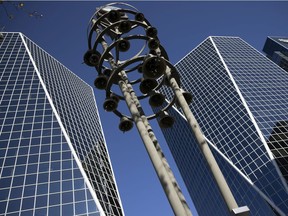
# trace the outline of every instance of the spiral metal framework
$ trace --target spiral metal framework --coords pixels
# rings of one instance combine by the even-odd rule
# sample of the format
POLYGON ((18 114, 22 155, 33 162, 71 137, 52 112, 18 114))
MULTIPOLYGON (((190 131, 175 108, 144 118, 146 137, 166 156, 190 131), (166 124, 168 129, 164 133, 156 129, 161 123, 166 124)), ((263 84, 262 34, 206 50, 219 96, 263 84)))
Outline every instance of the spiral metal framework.
POLYGON ((120 118, 119 129, 125 132, 131 129, 134 121, 160 181, 175 215, 184 216, 192 215, 190 210, 172 172, 148 121, 158 117, 159 124, 161 128, 171 127, 174 122, 174 118, 168 114, 167 110, 175 103, 181 107, 188 121, 214 176, 217 183, 230 211, 236 215, 242 215, 237 213, 238 209, 237 204, 203 136, 197 123, 188 106, 192 99, 191 94, 182 90, 179 86, 181 85, 178 73, 174 66, 169 61, 168 55, 165 50, 161 45, 157 33, 157 29, 150 24, 143 14, 138 11, 135 7, 125 3, 112 3, 98 8, 89 21, 87 33, 88 39, 88 50, 84 56, 84 61, 88 66, 95 67, 98 75, 94 83, 95 87, 106 91, 106 97, 103 106, 106 111, 113 112, 120 118), (164 106, 165 96, 157 92, 162 86, 171 87, 175 93, 174 98, 164 106), (154 107, 159 107, 159 112, 146 116, 139 100, 149 99, 149 104, 154 107), (118 110, 118 104, 121 100, 126 102, 131 115, 125 115, 118 110), (121 95, 114 90, 114 86, 120 87, 121 95), (138 51, 131 56, 126 54, 134 52, 138 51), (132 80, 129 79, 131 74, 132 80))

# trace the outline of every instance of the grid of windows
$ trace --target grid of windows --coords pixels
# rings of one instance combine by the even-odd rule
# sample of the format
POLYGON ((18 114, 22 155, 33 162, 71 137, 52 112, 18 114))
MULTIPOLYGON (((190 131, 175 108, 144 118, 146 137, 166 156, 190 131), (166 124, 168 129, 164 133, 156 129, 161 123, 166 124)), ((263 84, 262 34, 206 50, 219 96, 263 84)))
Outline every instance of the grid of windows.
POLYGON ((25 40, 41 74, 41 76, 46 84, 47 89, 53 101, 65 128, 68 133, 73 146, 76 151, 77 155, 81 160, 84 168, 90 180, 100 202, 107 215, 122 215, 121 205, 110 163, 108 154, 101 128, 100 122, 95 105, 94 95, 91 87, 86 84, 78 77, 72 73, 65 67, 58 62, 47 53, 42 50, 41 51, 37 45, 27 38, 25 40), (98 156, 91 157, 95 151, 98 156), (51 71, 55 71, 59 71, 59 73, 51 73, 51 71))
MULTIPOLYGON (((247 196, 243 195, 245 191, 249 190, 253 193, 256 187, 265 195, 272 206, 288 214, 288 204, 287 184, 284 178, 287 173, 287 133, 282 130, 275 130, 277 123, 288 119, 288 74, 275 65, 238 37, 210 37, 202 43, 175 65, 181 76, 183 88, 193 94, 194 100, 190 107, 200 125, 208 142, 216 149, 215 154, 230 185, 233 189, 238 202, 242 199, 249 204, 253 211, 252 215, 268 215, 269 211, 259 214, 261 208, 266 205, 264 201, 259 205, 247 196), (280 173, 276 164, 271 157, 271 146, 273 146, 272 154, 276 159, 277 164, 281 163, 280 173), (281 138, 275 139, 270 138, 274 129, 281 138), (238 181, 234 178, 242 174, 246 178, 238 181), (234 165, 236 169, 228 168, 229 162, 234 165), (221 151, 221 155, 216 153, 221 151)), ((207 197, 203 197, 204 193, 197 192, 198 198, 191 192, 198 188, 203 180, 199 181, 199 185, 195 184, 194 177, 188 171, 197 169, 189 167, 182 159, 188 151, 188 146, 194 142, 192 136, 180 136, 172 130, 166 130, 164 134, 170 149, 175 142, 172 152, 186 182, 194 202, 201 197, 206 203, 207 197), (176 135, 180 138, 175 139, 176 135)), ((171 97, 173 93, 167 88, 162 90, 171 97)), ((199 204, 199 212, 207 211, 204 206, 199 204)), ((195 162, 195 157, 188 158, 194 168, 195 162)), ((209 189, 213 186, 211 182, 209 189)), ((210 202, 215 204, 216 200, 210 202)))
POLYGON ((87 185, 80 169, 84 169, 96 193, 98 199, 106 215, 122 215, 121 205, 111 168, 110 162, 96 108, 93 94, 91 88, 48 54, 24 36, 43 80, 63 125, 72 143, 78 157, 82 163, 82 168, 77 164, 61 128, 57 120, 27 51, 20 33, 3 33, 4 37, 0 44, 0 70, 1 74, 0 89, 1 106, 0 111, 0 168, 0 215, 87 215, 95 216, 100 215, 100 211, 87 185))

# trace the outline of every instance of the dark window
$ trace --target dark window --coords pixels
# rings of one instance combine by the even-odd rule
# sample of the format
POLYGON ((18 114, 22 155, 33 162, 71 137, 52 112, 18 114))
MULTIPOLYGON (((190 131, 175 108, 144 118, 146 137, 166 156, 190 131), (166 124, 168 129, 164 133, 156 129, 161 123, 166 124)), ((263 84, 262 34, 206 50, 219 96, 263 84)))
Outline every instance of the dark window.
POLYGON ((3 177, 12 176, 14 169, 14 167, 4 167, 2 171, 2 176, 0 177, 3 177))
POLYGON ((10 187, 11 182, 12 178, 2 178, 1 180, 0 178, 0 182, 1 188, 10 187))
POLYGON ((72 170, 64 170, 66 171, 62 171, 62 179, 64 180, 68 179, 72 179, 72 170))
POLYGON ((60 179, 60 172, 56 171, 57 172, 51 172, 50 175, 50 181, 59 181, 60 179))
MULTIPOLYGON (((37 175, 35 174, 31 174, 33 175, 26 175, 26 179, 25 184, 27 185, 31 184, 35 184, 36 182, 37 175)), ((34 189, 35 191, 35 188, 34 189)))
POLYGON ((49 215, 60 215, 60 206, 50 206, 49 209, 49 215))
POLYGON ((23 187, 15 187, 11 188, 11 190, 10 199, 22 197, 22 193, 23 187))
POLYGON ((62 190, 64 191, 68 191, 73 190, 73 187, 72 180, 67 180, 69 181, 62 181, 62 190))
POLYGON ((74 215, 73 209, 73 205, 71 204, 66 204, 68 205, 63 205, 62 208, 62 215, 74 215))
POLYGON ((66 193, 62 193, 62 203, 68 203, 73 202, 73 192, 64 192, 66 193))
POLYGON ((8 212, 19 211, 21 202, 21 199, 16 199, 18 200, 10 200, 8 204, 8 212))
POLYGON ((59 205, 60 203, 60 193, 55 193, 57 194, 50 194, 49 197, 49 205, 59 205))
POLYGON ((30 164, 28 165, 27 174, 33 173, 37 173, 38 165, 39 164, 30 164))
POLYGON ((77 215, 86 213, 87 209, 86 208, 86 202, 78 202, 80 203, 76 203, 75 206, 75 214, 77 215))
MULTIPOLYGON (((41 207, 47 206, 47 195, 43 195, 45 196, 37 196, 36 199, 36 208, 41 207)), ((46 212, 43 214, 46 215, 46 212)))
POLYGON ((33 209, 34 205, 34 197, 30 198, 23 198, 22 203, 22 210, 29 209, 33 209))
POLYGON ((24 196, 34 196, 35 194, 35 185, 30 185, 32 186, 26 186, 24 189, 24 196))
POLYGON ((97 209, 96 205, 94 201, 88 201, 88 210, 89 212, 93 212, 97 211, 97 209))
POLYGON ((37 185, 37 195, 46 194, 48 193, 48 184, 41 184, 37 185))
POLYGON ((60 182, 54 182, 50 183, 50 193, 59 192, 60 192, 60 182))
POLYGON ((0 191, 0 201, 5 200, 7 200, 8 199, 9 189, 3 189, 1 190, 0 191))
POLYGON ((23 185, 24 181, 24 176, 17 176, 19 177, 15 177, 13 178, 13 182, 12 186, 14 187, 15 186, 19 186, 23 185))

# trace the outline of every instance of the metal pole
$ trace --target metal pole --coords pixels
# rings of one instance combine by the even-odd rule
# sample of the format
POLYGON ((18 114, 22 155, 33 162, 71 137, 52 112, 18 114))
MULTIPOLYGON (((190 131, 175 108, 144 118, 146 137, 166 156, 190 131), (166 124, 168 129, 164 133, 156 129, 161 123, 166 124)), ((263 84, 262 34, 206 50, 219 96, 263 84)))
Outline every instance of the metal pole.
MULTIPOLYGON (((238 206, 230 189, 217 163, 201 131, 198 123, 191 111, 187 103, 175 78, 171 77, 170 80, 170 84, 175 94, 179 104, 190 126, 199 146, 204 156, 217 184, 227 206, 230 212, 232 212, 234 208, 235 209, 239 207, 238 206)), ((170 70, 166 70, 167 75, 169 78, 171 74, 170 70)))
MULTIPOLYGON (((151 126, 150 125, 148 120, 144 113, 144 112, 138 99, 130 84, 126 82, 127 87, 131 89, 130 95, 139 112, 141 116, 141 118, 145 126, 149 136, 152 141, 157 152, 159 157, 160 158, 169 177, 180 200, 182 205, 186 212, 186 216, 192 216, 191 210, 190 209, 181 190, 173 173, 166 158, 156 137, 151 126)), ((125 76, 126 79, 126 74, 122 74, 122 78, 125 76)))
POLYGON ((145 125, 150 137, 152 141, 153 142, 158 154, 161 159, 168 174, 171 180, 181 202, 186 212, 186 214, 192 216, 191 210, 190 209, 181 190, 173 173, 164 154, 161 149, 160 145, 149 123, 149 122, 145 116, 142 116, 142 119, 145 125))
MULTIPOLYGON (((152 128, 150 127, 151 130, 149 135, 146 125, 149 125, 148 121, 142 110, 141 106, 129 81, 125 72, 123 70, 120 74, 122 79, 118 83, 128 107, 129 110, 137 128, 143 142, 156 172, 159 179, 174 213, 177 216, 193 216, 182 193, 170 168, 158 143, 157 148, 156 147, 150 136, 151 134, 152 128), (143 112, 141 114, 138 109, 139 109, 143 112), (144 120, 146 123, 145 125, 144 120)), ((109 62, 112 68, 117 68, 117 64, 115 62, 113 58, 109 58, 109 62)), ((103 40, 101 44, 104 50, 107 49, 107 43, 103 40)), ((154 134, 153 139, 157 141, 154 134)), ((98 34, 100 30, 96 30, 98 34)))
POLYGON ((149 155, 151 161, 157 174, 163 188, 175 215, 178 216, 193 215, 191 214, 187 214, 185 208, 184 208, 180 199, 176 191, 165 167, 160 157, 159 156, 154 144, 149 135, 140 113, 137 108, 130 94, 131 90, 127 87, 127 83, 122 80, 118 82, 126 102, 139 133, 149 155))

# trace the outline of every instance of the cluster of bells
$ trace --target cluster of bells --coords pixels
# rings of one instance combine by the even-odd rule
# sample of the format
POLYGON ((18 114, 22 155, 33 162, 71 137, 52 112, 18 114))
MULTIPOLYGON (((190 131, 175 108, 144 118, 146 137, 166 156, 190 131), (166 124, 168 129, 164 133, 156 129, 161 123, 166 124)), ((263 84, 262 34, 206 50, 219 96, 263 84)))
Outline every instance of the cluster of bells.
MULTIPOLYGON (((165 101, 165 96, 154 89, 158 87, 157 79, 164 75, 167 67, 166 62, 162 57, 156 55, 156 50, 160 47, 160 43, 157 37, 157 28, 150 26, 146 28, 146 35, 149 39, 147 45, 151 52, 143 59, 143 63, 138 66, 138 71, 143 74, 139 87, 142 94, 149 95, 149 104, 153 107, 159 107, 163 105, 165 101)), ((108 84, 108 81, 113 72, 110 68, 105 68, 102 73, 100 73, 94 82, 95 87, 101 90, 105 90, 108 84)), ((98 68, 100 67, 99 62, 101 58, 101 54, 96 50, 88 50, 84 56, 84 62, 89 66, 98 68)), ((158 115, 158 120, 160 128, 170 128, 174 123, 174 118, 169 115, 167 111, 160 111, 158 115)), ((106 98, 103 104, 103 108, 108 112, 112 112, 116 110, 120 99, 117 95, 110 93, 110 97, 106 98)), ((122 116, 120 120, 119 129, 124 132, 131 130, 133 126, 133 122, 127 116, 122 116)), ((129 40, 122 38, 117 40, 116 48, 121 52, 125 52, 129 50, 130 44, 129 40)), ((117 10, 110 10, 107 18, 110 23, 113 23, 119 21, 123 15, 117 10)), ((118 30, 122 33, 126 33, 130 31, 132 26, 129 20, 122 20, 118 26, 118 30)), ((189 105, 192 101, 192 94, 182 90, 183 95, 189 105)), ((135 20, 140 21, 144 21, 144 15, 138 12, 135 16, 135 20)), ((117 74, 112 82, 116 84, 120 78, 117 74)), ((115 36, 109 35, 113 38, 115 36)), ((108 59, 110 56, 106 56, 108 59)))

